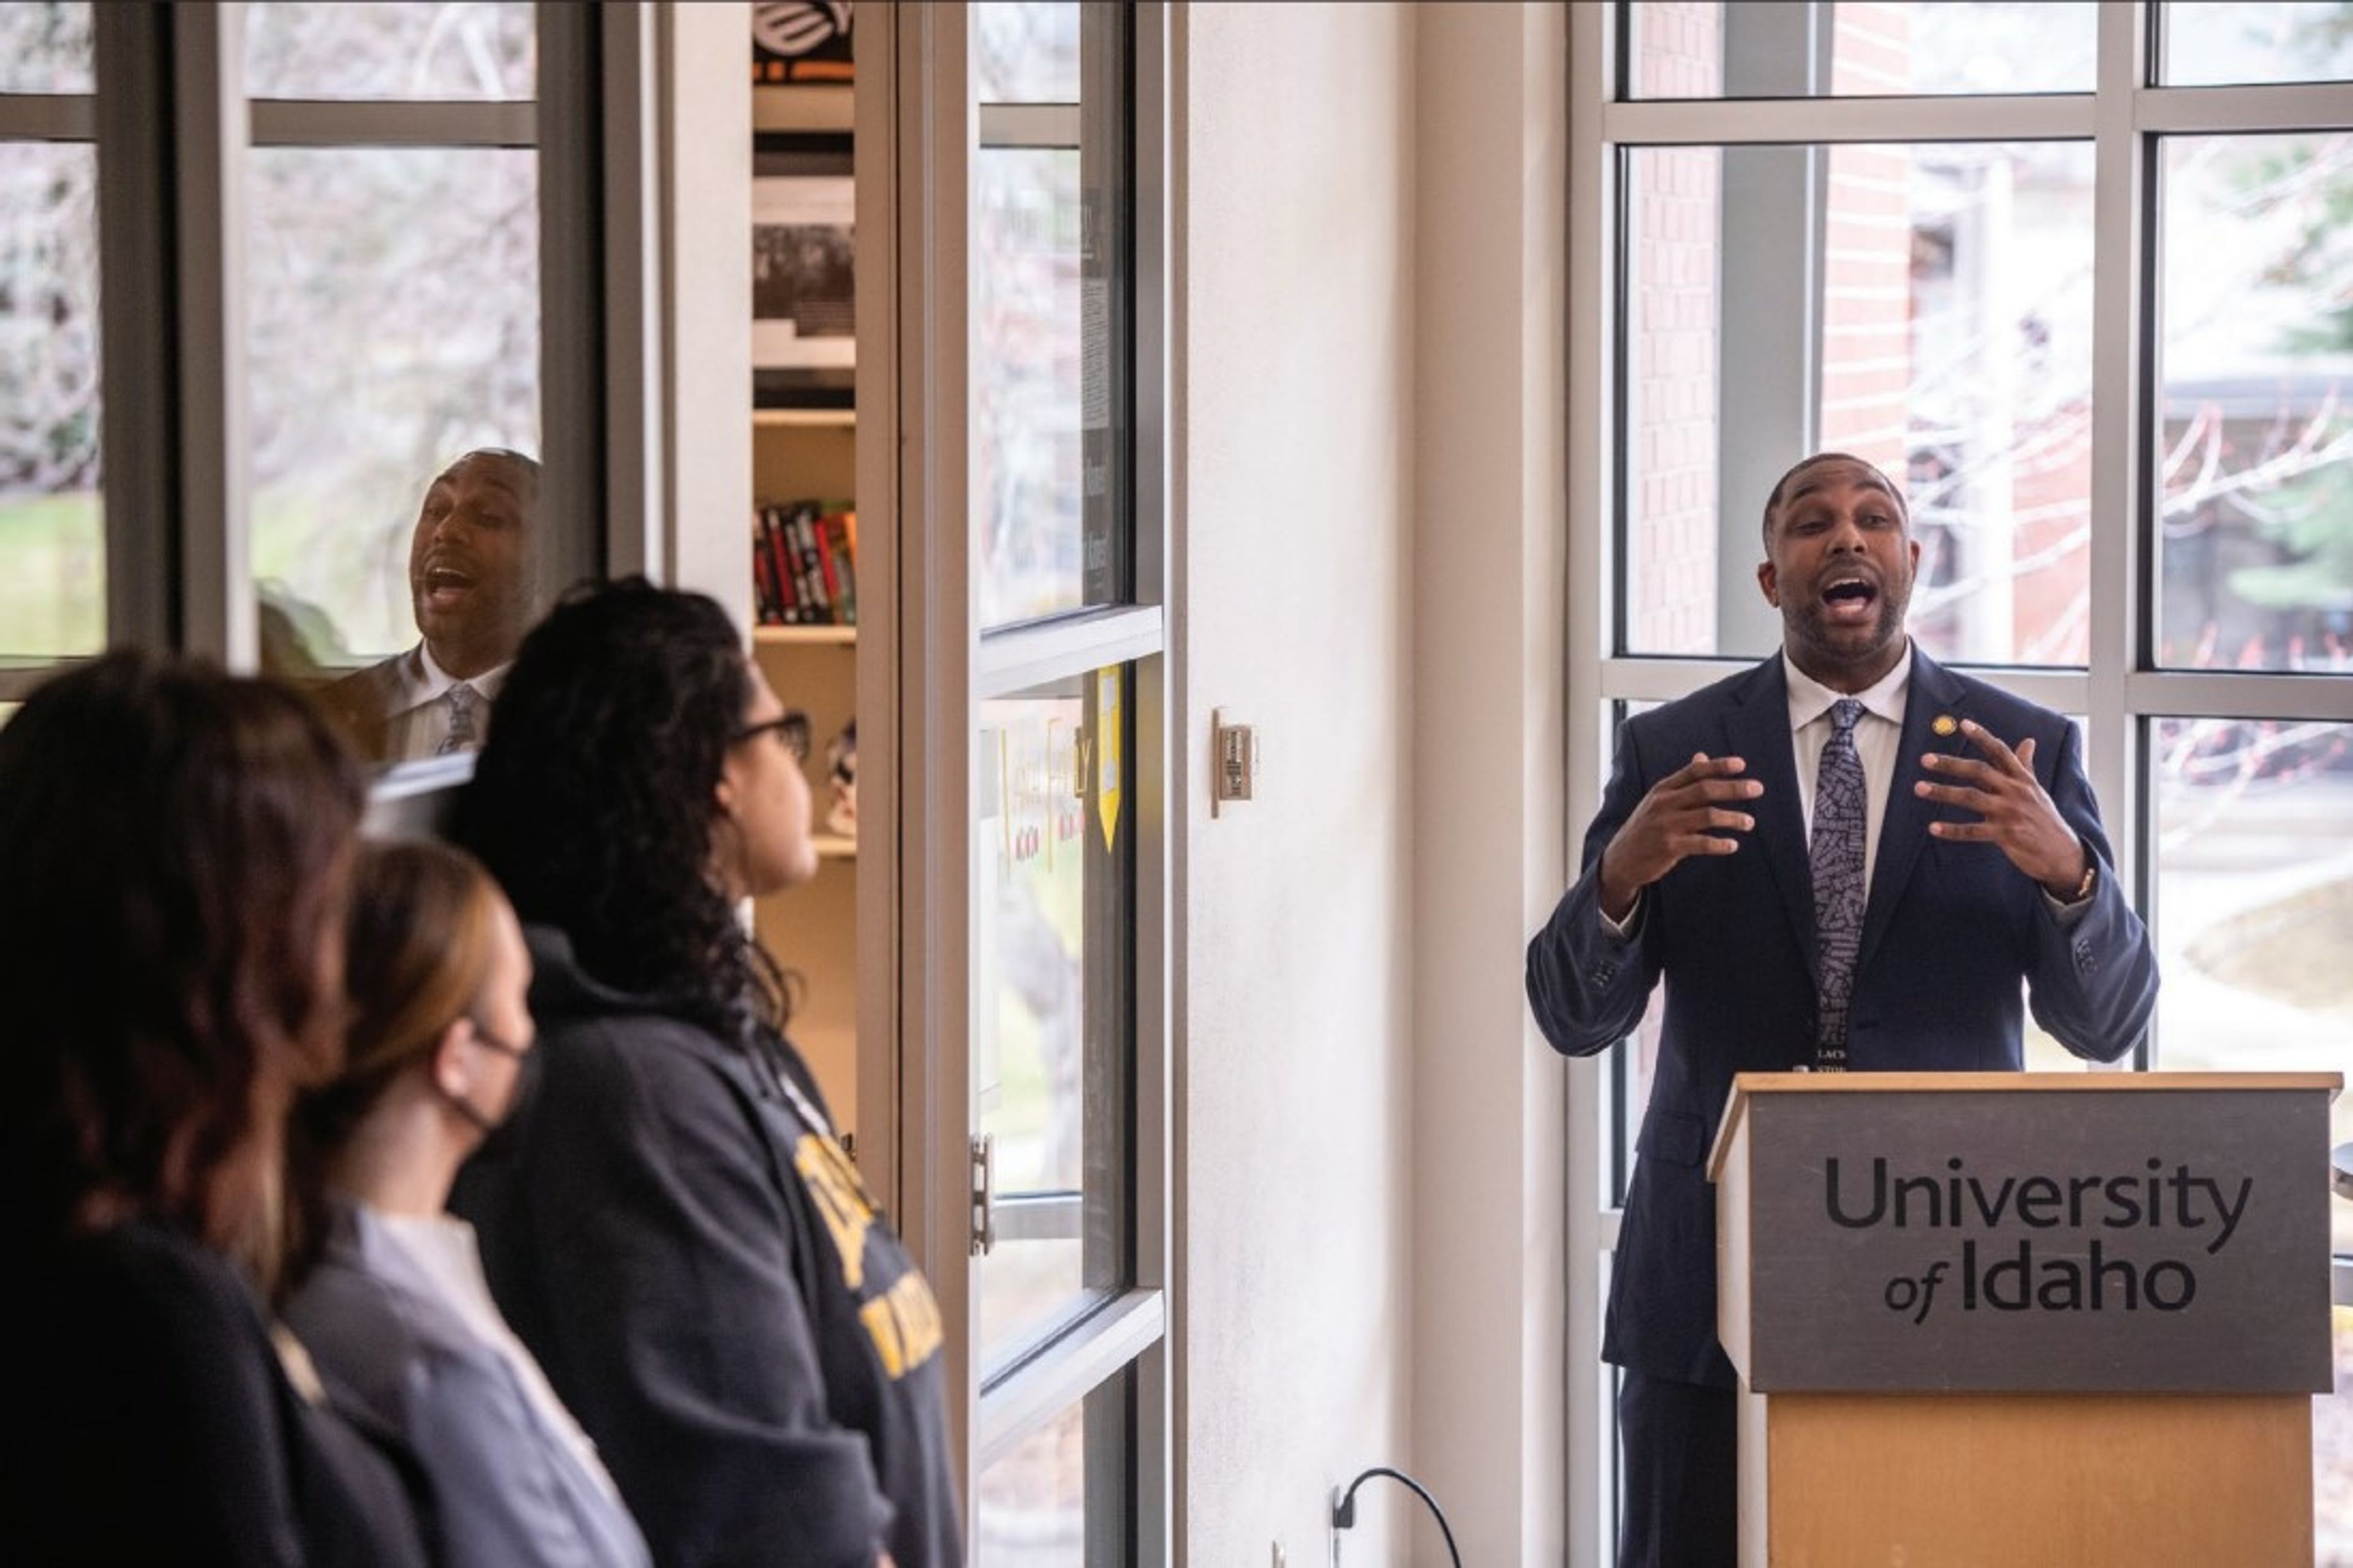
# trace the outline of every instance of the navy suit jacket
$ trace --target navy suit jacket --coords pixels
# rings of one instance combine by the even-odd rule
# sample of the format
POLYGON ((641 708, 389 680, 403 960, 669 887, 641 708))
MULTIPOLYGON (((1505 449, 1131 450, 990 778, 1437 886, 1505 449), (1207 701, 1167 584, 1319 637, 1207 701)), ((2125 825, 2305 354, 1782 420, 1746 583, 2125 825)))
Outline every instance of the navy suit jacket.
MULTIPOLYGON (((1535 1016, 1555 1047, 1569 1055, 1598 1054, 1633 1033, 1662 975, 1667 989, 1657 1069, 1616 1247, 1603 1356, 1615 1363, 1683 1382, 1728 1386, 1736 1378, 1716 1341, 1715 1194, 1703 1166, 1736 1072, 1787 1070, 1813 1061, 1819 961, 1808 854, 1782 659, 1779 655, 1623 725, 1610 782, 1584 843, 1581 874, 1527 949, 1526 986, 1535 1016), (1599 920, 1598 871, 1604 848, 1652 785, 1701 753, 1741 756, 1765 793, 1746 805, 1757 823, 1734 855, 1690 857, 1642 892, 1633 928, 1620 940, 1599 920)), ((2144 1034, 2158 983, 2147 931, 2120 891, 2073 728, 2062 716, 1938 666, 1915 647, 1901 747, 1882 825, 1851 1002, 1850 1070, 2013 1070, 2021 1068, 2024 992, 2040 1024, 2075 1055, 2105 1062, 2124 1056, 2144 1034), (2100 867, 2091 907, 2063 929, 2041 889, 1992 845, 1932 839, 1928 823, 1976 817, 1913 795, 1925 752, 1967 752, 1963 736, 1934 733, 1938 716, 1974 720, 2011 746, 2035 739, 2034 772, 2100 867)))

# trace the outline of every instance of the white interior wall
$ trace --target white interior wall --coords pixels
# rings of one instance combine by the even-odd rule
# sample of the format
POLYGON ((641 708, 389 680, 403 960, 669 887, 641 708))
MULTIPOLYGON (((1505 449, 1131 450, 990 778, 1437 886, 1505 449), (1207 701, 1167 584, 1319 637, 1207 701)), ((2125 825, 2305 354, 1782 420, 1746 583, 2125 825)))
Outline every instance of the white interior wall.
MULTIPOLYGON (((1567 124, 1564 14, 1558 6, 1485 3, 1422 5, 1418 40, 1414 588, 1413 1011, 1412 1443, 1419 1477, 1442 1501, 1466 1563, 1535 1563, 1564 1561, 1565 1258, 1562 1193, 1566 1067, 1535 1030, 1523 995, 1523 947, 1558 896, 1563 858, 1564 296, 1567 124)), ((1434 1530, 1417 1524, 1410 1562, 1444 1562, 1434 1530)))
MULTIPOLYGON (((1188 1563, 1265 1565, 1277 1542, 1300 1568, 1326 1562, 1330 1489, 1371 1464, 1408 1468, 1410 1339, 1412 855, 1412 235, 1414 7, 1196 3, 1185 16, 1184 521, 1178 534, 1187 606, 1178 741, 1204 760, 1184 809, 1182 1166, 1185 1454, 1177 1504, 1188 1563), (1212 709, 1259 726, 1264 757, 1256 798, 1212 819, 1205 787, 1212 709)), ((1343 1561, 1365 1565, 1400 1560, 1398 1489, 1368 1487, 1343 1561)))

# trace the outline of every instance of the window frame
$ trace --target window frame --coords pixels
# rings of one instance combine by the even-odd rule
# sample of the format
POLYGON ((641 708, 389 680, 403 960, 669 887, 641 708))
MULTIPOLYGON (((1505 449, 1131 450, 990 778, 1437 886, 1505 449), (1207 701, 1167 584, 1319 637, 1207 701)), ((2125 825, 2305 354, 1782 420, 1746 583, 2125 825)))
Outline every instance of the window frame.
POLYGON ((1089 1552, 1155 1564, 1172 1558, 1171 1001, 1173 847, 1168 810, 1176 666, 1168 536, 1172 523, 1172 7, 1145 3, 1132 9, 1131 595, 1036 621, 984 627, 978 612, 968 237, 978 148, 1064 135, 1070 116, 1060 106, 981 106, 967 7, 891 6, 862 16, 858 121, 860 494, 863 509, 894 522, 874 530, 860 583, 860 689, 896 695, 897 723, 861 740, 861 814, 896 825, 888 843, 860 843, 860 1015, 885 1023, 861 1048, 860 1103, 894 1108, 885 1126, 861 1126, 861 1164, 902 1220, 900 1231, 933 1285, 946 1326, 950 1436, 962 1458, 968 1541, 983 1471, 1082 1401, 1124 1411, 1108 1450, 1088 1433, 1088 1489, 1122 1475, 1121 1519, 1088 1518, 1089 1552), (1134 1268, 1129 1287, 1095 1301, 982 1379, 967 1144, 975 1130, 971 1051, 978 970, 971 851, 979 789, 974 726, 981 701, 1114 665, 1128 668, 1134 757, 1126 817, 1134 835, 1130 1159, 1134 1268))
MULTIPOLYGON (((557 544, 569 575, 656 567, 668 552, 652 532, 648 476, 660 472, 660 427, 649 417, 638 441, 612 428, 612 415, 649 414, 610 404, 616 378, 644 375, 659 342, 630 331, 659 275, 642 259, 654 205, 618 199, 658 176, 647 68, 662 54, 652 6, 537 6, 539 84, 534 100, 512 101, 248 100, 244 86, 244 3, 201 6, 94 5, 93 91, 86 94, 0 94, 0 133, 13 139, 96 143, 102 339, 106 645, 131 644, 207 656, 239 672, 259 668, 259 617, 251 573, 244 253, 245 160, 253 148, 277 146, 490 146, 534 148, 539 153, 543 491, 551 514, 595 520, 557 544)), ((16 701, 76 656, 0 667, 0 702, 16 701)))
MULTIPOLYGON (((2081 669, 1959 667, 2042 705, 2088 720, 2085 764, 2118 857, 2117 877, 2153 927, 2153 813, 2145 757, 2158 718, 2353 719, 2353 673, 2212 671, 2160 668, 2156 662, 2156 509, 2150 454, 2158 431, 2157 166, 2164 136, 2353 129, 2353 96, 2343 84, 2157 85, 2162 7, 2147 0, 2101 0, 2093 90, 1980 97, 1631 100, 1623 94, 1629 1, 1574 7, 1568 23, 1567 572, 1566 825, 1573 856, 1599 803, 1612 752, 1611 712, 1621 703, 1676 699, 1755 660, 1623 654, 1625 519, 1620 467, 1620 321, 1629 307, 1620 273, 1621 153, 1635 146, 2082 140, 2094 148, 2088 658, 2081 669)), ((1597 1070, 1570 1077, 1569 1142, 1593 1151, 1567 1162, 1571 1321, 1592 1324, 1592 1342, 1570 1346, 1569 1430, 1595 1432, 1599 1450, 1571 1453, 1568 1516, 1593 1521, 1574 1552, 1599 1562, 1614 1556, 1614 1425, 1608 1368, 1598 1364, 1600 1289, 1618 1235, 1617 1183, 1632 1133, 1622 1047, 1597 1070)), ((2134 1068, 2155 1066, 2164 1045, 2155 1027, 2134 1068)))

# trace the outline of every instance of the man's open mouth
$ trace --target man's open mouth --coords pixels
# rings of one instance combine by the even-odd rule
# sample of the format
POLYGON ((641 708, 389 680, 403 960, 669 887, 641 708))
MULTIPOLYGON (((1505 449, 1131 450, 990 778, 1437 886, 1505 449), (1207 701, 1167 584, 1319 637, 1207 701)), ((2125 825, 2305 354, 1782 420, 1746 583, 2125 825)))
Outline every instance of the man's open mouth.
POLYGON ((476 579, 470 572, 446 565, 428 565, 422 577, 422 596, 430 607, 448 608, 461 603, 476 585, 476 579))
POLYGON ((1856 574, 1833 579, 1822 591, 1821 601, 1828 619, 1836 624, 1862 624, 1872 619, 1879 595, 1877 585, 1867 578, 1856 574))

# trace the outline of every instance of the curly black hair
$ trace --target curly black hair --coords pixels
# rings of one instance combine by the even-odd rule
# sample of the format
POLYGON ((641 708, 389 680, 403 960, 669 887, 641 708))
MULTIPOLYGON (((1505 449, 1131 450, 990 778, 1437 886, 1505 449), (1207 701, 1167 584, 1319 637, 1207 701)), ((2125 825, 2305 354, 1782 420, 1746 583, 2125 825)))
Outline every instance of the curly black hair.
POLYGON ((605 984, 654 998, 728 1041, 752 1049, 765 1030, 782 1031, 788 1012, 785 982, 775 962, 750 939, 710 871, 722 768, 752 696, 750 668, 738 631, 714 600, 631 577, 575 588, 523 641, 496 701, 489 737, 454 810, 450 836, 481 860, 501 885, 521 919, 565 931, 581 967, 605 984))

